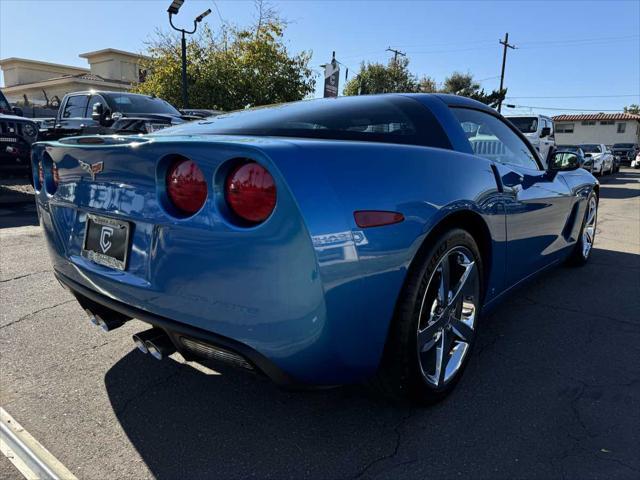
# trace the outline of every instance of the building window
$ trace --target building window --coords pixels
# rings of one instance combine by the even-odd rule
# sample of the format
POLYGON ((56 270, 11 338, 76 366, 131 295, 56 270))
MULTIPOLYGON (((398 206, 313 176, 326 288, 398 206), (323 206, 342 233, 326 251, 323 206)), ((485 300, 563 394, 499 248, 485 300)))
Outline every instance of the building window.
POLYGON ((600 125, 613 125, 616 123, 613 121, 607 120, 609 121, 602 121, 601 120, 600 125))
POLYGON ((593 126, 597 123, 594 121, 583 121, 580 123, 584 126, 593 126))
POLYGON ((560 123, 556 125, 556 133, 573 133, 574 131, 574 124, 572 123, 560 123))
POLYGON ((617 126, 617 133, 625 133, 626 127, 626 123, 618 123, 617 126))

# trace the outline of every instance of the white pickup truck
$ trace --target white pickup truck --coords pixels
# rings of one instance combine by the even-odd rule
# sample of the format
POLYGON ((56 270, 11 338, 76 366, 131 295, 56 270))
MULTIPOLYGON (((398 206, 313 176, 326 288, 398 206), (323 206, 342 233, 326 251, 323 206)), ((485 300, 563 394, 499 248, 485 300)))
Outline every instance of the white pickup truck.
POLYGON ((555 130, 553 120, 549 117, 541 115, 518 115, 505 117, 512 123, 526 136, 529 141, 539 153, 541 158, 546 168, 548 159, 555 149, 555 130))

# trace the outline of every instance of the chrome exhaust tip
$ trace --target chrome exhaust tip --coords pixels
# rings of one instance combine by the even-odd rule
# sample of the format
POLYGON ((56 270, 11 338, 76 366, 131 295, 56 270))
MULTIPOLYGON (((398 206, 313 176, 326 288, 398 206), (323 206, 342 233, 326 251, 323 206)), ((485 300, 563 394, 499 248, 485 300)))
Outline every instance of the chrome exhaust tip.
POLYGON ((125 323, 117 319, 110 319, 100 315, 95 315, 95 320, 97 321, 97 325, 105 332, 109 332, 123 325, 125 323))
POLYGON ((145 341, 145 345, 148 351, 155 359, 160 360, 170 355, 176 351, 176 349, 173 343, 166 334, 156 338, 145 341))
POLYGON ((98 320, 91 310, 90 311, 87 307, 85 310, 85 311, 91 323, 96 326, 100 326, 98 320))
POLYGON ((147 340, 152 340, 160 337, 166 334, 160 329, 158 328, 153 328, 133 335, 132 338, 138 350, 145 354, 150 352, 149 351, 146 344, 147 340))

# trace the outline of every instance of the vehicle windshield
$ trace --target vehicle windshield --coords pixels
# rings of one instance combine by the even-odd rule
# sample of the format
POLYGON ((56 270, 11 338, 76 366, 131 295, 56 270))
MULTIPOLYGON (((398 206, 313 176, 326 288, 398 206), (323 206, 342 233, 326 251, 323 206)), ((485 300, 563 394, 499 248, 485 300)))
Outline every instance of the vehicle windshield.
POLYGON ((430 112, 413 99, 397 96, 384 97, 372 96, 355 96, 336 99, 309 100, 226 113, 200 121, 193 122, 159 131, 156 135, 211 134, 290 137, 322 139, 363 141, 420 145, 425 145, 443 148, 451 148, 448 138, 437 121, 430 112))
POLYGON ((613 145, 613 148, 620 148, 624 149, 633 148, 634 146, 634 144, 630 143, 618 143, 613 145))
POLYGON ((586 153, 601 153, 601 149, 600 145, 594 144, 584 144, 579 147, 586 153))
POLYGON ((578 152, 580 149, 580 147, 576 145, 561 145, 557 147, 558 152, 559 151, 567 151, 578 152))
POLYGON ((155 98, 142 95, 128 94, 112 94, 107 96, 110 104, 111 102, 114 111, 127 114, 159 114, 180 115, 180 112, 167 102, 159 98, 155 98))
POLYGON ((12 110, 10 105, 3 93, 0 90, 0 113, 12 113, 12 110))
POLYGON ((512 123, 523 133, 536 133, 538 126, 538 119, 535 117, 506 117, 512 123))

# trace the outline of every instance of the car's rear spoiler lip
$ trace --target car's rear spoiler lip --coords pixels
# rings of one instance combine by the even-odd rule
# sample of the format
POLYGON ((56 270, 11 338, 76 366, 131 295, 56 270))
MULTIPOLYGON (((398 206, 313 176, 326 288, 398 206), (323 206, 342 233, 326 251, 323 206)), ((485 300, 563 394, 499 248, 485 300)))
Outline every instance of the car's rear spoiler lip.
POLYGON ((291 388, 304 386, 293 379, 286 373, 261 354, 252 348, 238 341, 183 323, 164 317, 156 315, 135 307, 130 306, 89 289, 70 279, 55 269, 54 274, 58 281, 74 293, 81 295, 105 307, 120 313, 128 317, 135 318, 160 328, 207 342, 224 348, 237 353, 247 359, 275 383, 278 385, 291 388))

